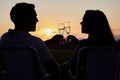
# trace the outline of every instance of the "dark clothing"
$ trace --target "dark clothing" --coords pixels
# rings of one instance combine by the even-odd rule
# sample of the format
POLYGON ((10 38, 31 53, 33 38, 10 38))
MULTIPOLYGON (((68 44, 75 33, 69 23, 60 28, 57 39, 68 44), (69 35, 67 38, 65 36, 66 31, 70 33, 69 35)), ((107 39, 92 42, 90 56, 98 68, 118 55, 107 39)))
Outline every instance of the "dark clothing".
POLYGON ((8 32, 2 35, 0 43, 0 46, 6 46, 4 47, 11 46, 25 46, 23 47, 28 46, 32 46, 36 48, 40 54, 39 53, 40 57, 40 58, 43 64, 48 62, 53 58, 51 54, 47 48, 47 47, 43 41, 39 38, 31 35, 27 32, 25 31, 15 31, 10 29, 8 32))
POLYGON ((37 49, 39 53, 39 57, 46 70, 48 73, 52 74, 52 75, 50 80, 55 80, 53 79, 57 80, 56 79, 58 80, 59 76, 58 78, 59 74, 59 67, 58 65, 54 60, 51 54, 46 45, 40 38, 33 36, 27 32, 23 30, 19 31, 15 30, 11 30, 11 28, 7 33, 3 34, 3 36, 1 38, 0 42, 0 46, 10 47, 11 46, 18 46, 22 47, 31 46, 37 49))
POLYGON ((98 43, 93 41, 93 43, 88 40, 90 39, 83 39, 85 40, 81 40, 78 45, 76 49, 75 55, 73 57, 70 63, 70 69, 73 75, 76 75, 76 67, 79 66, 78 73, 78 78, 77 76, 78 80, 85 80, 86 71, 87 61, 87 56, 88 48, 93 47, 106 47, 113 46, 111 47, 115 46, 115 42, 114 41, 108 42, 98 43), (80 52, 79 52, 82 48, 86 47, 88 47, 84 49, 80 52), (79 63, 77 63, 77 62, 79 58, 79 63), (78 64, 80 65, 75 65, 78 64), (79 57, 78 55, 79 53, 79 57))
POLYGON ((86 40, 81 40, 78 45, 76 49, 75 55, 73 57, 70 63, 71 64, 70 67, 71 72, 73 75, 77 75, 76 73, 76 68, 78 66, 77 63, 78 65, 77 61, 78 61, 77 59, 79 58, 79 65, 79 69, 77 69, 78 70, 78 74, 77 78, 79 79, 77 80, 85 80, 85 74, 86 70, 85 72, 86 64, 87 50, 85 49, 80 52, 80 54, 79 52, 80 49, 84 47, 87 47, 86 40), (78 53, 79 53, 79 55, 78 57, 78 53))

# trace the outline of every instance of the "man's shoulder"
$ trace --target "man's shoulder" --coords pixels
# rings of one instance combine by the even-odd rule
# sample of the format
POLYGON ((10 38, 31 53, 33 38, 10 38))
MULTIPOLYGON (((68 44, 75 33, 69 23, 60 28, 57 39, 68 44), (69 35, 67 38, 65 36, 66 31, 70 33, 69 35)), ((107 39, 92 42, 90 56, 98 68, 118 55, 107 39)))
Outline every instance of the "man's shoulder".
POLYGON ((29 40, 37 44, 43 44, 44 42, 42 39, 36 36, 32 35, 30 35, 29 40))
POLYGON ((39 37, 32 35, 30 35, 32 39, 38 40, 42 41, 43 40, 39 37))

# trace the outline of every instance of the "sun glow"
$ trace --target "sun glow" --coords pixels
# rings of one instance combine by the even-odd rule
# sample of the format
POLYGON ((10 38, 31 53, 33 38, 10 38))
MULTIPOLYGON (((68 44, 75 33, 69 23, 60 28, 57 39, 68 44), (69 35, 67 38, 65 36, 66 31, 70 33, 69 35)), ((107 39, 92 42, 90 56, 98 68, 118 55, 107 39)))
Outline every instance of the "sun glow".
POLYGON ((47 36, 51 36, 53 31, 52 29, 48 28, 46 29, 43 30, 43 31, 47 36))
POLYGON ((41 38, 43 41, 47 40, 51 38, 55 35, 58 34, 58 30, 55 28, 41 28, 43 29, 38 29, 34 32, 30 34, 32 34, 36 36, 41 38))

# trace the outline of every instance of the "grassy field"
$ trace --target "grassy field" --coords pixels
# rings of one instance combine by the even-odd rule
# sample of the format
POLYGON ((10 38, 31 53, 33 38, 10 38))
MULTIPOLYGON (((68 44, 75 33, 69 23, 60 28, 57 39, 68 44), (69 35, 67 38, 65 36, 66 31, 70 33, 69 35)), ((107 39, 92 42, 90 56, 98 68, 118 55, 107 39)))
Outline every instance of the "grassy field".
POLYGON ((70 60, 73 56, 74 55, 74 51, 72 50, 57 50, 53 49, 55 50, 51 49, 50 52, 51 52, 53 56, 59 64, 61 64, 65 62, 70 60))

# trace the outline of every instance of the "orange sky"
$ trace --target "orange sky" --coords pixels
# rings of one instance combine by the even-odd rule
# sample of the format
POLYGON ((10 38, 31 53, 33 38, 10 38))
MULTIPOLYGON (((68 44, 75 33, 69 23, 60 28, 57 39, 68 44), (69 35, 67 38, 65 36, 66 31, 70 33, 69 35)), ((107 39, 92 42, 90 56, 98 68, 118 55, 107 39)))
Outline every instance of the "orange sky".
MULTIPOLYGON (((10 10, 16 3, 21 2, 27 2, 35 4, 37 13, 38 15, 39 22, 37 24, 37 28, 36 32, 32 33, 34 35, 39 37, 44 40, 50 39, 53 35, 58 34, 58 24, 65 21, 70 21, 71 29, 71 33, 69 34, 75 35, 78 39, 85 38, 88 36, 86 35, 81 33, 80 28, 81 30, 80 21, 82 20, 82 16, 83 16, 86 9, 98 9, 103 11, 106 15, 109 21, 112 31, 114 34, 114 36, 120 36, 120 5, 120 0, 85 0, 2 0, 0 3, 0 36, 10 28, 13 28, 14 26, 9 17, 9 14, 10 10)), ((66 34, 63 35, 66 37, 66 34)))

